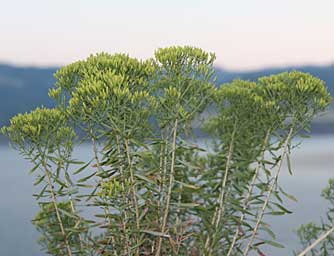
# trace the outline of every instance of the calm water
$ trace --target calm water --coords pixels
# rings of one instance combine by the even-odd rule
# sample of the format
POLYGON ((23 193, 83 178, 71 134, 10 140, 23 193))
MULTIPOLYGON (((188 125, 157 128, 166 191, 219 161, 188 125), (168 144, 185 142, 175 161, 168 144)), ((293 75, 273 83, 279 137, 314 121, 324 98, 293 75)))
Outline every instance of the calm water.
MULTIPOLYGON (((327 208, 327 203, 320 196, 321 190, 326 186, 328 178, 334 177, 334 171, 333 167, 334 159, 334 136, 329 137, 315 137, 303 143, 302 148, 296 149, 293 153, 293 164, 294 172, 293 176, 289 175, 286 169, 281 176, 281 183, 284 189, 298 198, 297 203, 286 200, 289 209, 295 213, 279 217, 273 218, 271 222, 273 229, 277 232, 278 241, 285 245, 286 249, 276 249, 268 248, 267 253, 272 256, 291 255, 292 250, 298 248, 298 240, 294 232, 299 225, 312 220, 317 221, 325 212, 327 208)), ((0 256, 35 256, 42 255, 36 242, 38 235, 31 222, 37 210, 34 199, 30 196, 34 193, 33 182, 33 177, 28 175, 28 163, 14 151, 5 145, 0 145, 0 161, 2 165, 0 173, 0 256)), ((77 157, 84 160, 89 159, 90 149, 88 146, 81 146, 77 153, 77 157)))

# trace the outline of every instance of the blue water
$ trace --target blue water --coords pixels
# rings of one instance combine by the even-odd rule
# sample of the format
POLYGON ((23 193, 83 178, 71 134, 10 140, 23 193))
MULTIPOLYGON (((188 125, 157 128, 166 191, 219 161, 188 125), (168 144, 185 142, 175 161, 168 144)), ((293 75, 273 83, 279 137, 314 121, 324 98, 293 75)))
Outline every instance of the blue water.
MULTIPOLYGON (((285 249, 266 248, 265 251, 270 256, 292 255, 292 250, 299 248, 298 240, 294 232, 299 225, 311 221, 315 221, 319 220, 321 215, 324 215, 327 208, 327 202, 320 197, 321 190, 326 186, 328 178, 334 177, 334 136, 329 137, 315 137, 304 142, 300 148, 294 150, 292 160, 294 172, 293 176, 289 175, 287 170, 283 170, 280 180, 284 189, 298 198, 298 203, 286 200, 287 207, 294 212, 293 214, 267 219, 272 225, 273 229, 277 235, 278 241, 285 245, 285 249)), ((35 256, 42 255, 36 242, 38 235, 31 221, 36 213, 37 209, 36 203, 31 195, 35 192, 32 184, 34 180, 28 173, 30 165, 15 151, 11 149, 6 145, 0 145, 0 161, 2 165, 0 171, 0 256, 35 256)), ((83 145, 76 151, 76 157, 82 160, 89 160, 90 152, 90 147, 83 145)))

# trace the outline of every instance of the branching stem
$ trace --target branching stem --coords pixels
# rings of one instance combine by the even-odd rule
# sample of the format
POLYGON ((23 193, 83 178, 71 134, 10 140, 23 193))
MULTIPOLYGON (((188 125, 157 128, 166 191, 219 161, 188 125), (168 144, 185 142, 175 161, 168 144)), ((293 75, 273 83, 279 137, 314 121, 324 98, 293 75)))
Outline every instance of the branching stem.
POLYGON ((316 240, 310 245, 306 248, 299 254, 297 255, 300 256, 304 256, 310 251, 317 245, 322 241, 328 236, 332 233, 334 232, 334 227, 331 228, 320 236, 317 240, 316 240))
POLYGON ((64 240, 66 247, 67 252, 69 256, 72 256, 72 252, 68 241, 67 237, 62 220, 60 214, 58 207, 58 205, 56 195, 54 189, 54 187, 51 180, 50 172, 44 159, 42 161, 43 168, 44 166, 46 177, 47 175, 48 182, 50 189, 51 197, 55 210, 57 219, 59 224, 60 230, 64 238, 64 240))
MULTIPOLYGON (((166 203, 161 230, 162 233, 165 233, 165 230, 169 214, 171 197, 172 191, 174 184, 175 164, 176 148, 176 144, 178 125, 178 118, 176 118, 174 123, 173 132, 172 153, 171 160, 171 164, 169 181, 169 185, 168 192, 166 198, 166 203)), ((161 247, 162 243, 162 237, 159 237, 156 253, 155 256, 160 256, 161 247)))
MULTIPOLYGON (((126 221, 128 220, 127 211, 124 211, 124 215, 126 220, 125 222, 122 217, 122 228, 124 232, 125 238, 126 238, 125 255, 128 255, 130 252, 130 241, 127 234, 127 228, 126 221)), ((122 192, 124 201, 128 203, 127 204, 129 207, 129 202, 126 196, 125 195, 126 191, 125 190, 125 184, 124 186, 125 178, 123 166, 123 165, 122 161, 119 165, 119 167, 121 178, 122 179, 121 182, 122 192)), ((117 149, 119 159, 121 158, 121 154, 120 139, 118 135, 116 135, 116 139, 117 149)))
MULTIPOLYGON (((248 191, 243 203, 243 210, 240 217, 240 218, 239 222, 241 226, 245 216, 245 212, 248 208, 251 195, 252 195, 255 184, 257 178, 265 156, 265 150, 267 146, 269 138, 270 138, 270 130, 268 130, 265 138, 261 152, 262 154, 261 159, 258 163, 256 167, 255 171, 250 184, 248 188, 248 191)), ((233 249, 239 234, 239 226, 237 226, 228 252, 227 255, 228 256, 232 255, 233 249)))
MULTIPOLYGON (((229 145, 226 163, 224 175, 221 185, 221 192, 218 199, 219 207, 216 207, 214 215, 212 221, 212 226, 213 224, 217 233, 219 225, 220 224, 221 218, 224 213, 225 209, 224 205, 226 189, 226 185, 228 177, 230 167, 232 158, 234 142, 236 130, 236 126, 237 122, 235 122, 232 133, 231 140, 229 145)), ((205 245, 205 250, 209 252, 208 255, 212 255, 212 247, 210 247, 210 238, 208 234, 205 245)))
MULTIPOLYGON (((133 170, 129 147, 128 141, 126 138, 125 143, 125 148, 128 161, 129 170, 130 174, 131 187, 133 196, 135 210, 136 220, 136 225, 137 231, 138 233, 140 229, 139 212, 139 207, 137 197, 136 183, 135 183, 133 170)), ((135 254, 137 256, 139 256, 139 247, 137 246, 135 254)), ((137 236, 136 241, 138 246, 139 245, 139 241, 137 236)))
POLYGON ((285 141, 282 154, 280 159, 277 171, 275 175, 274 180, 271 185, 267 194, 267 196, 263 204, 259 214, 257 220, 256 224, 253 230, 249 241, 247 245, 243 255, 247 256, 249 252, 256 235, 261 223, 266 209, 272 193, 277 183, 278 178, 283 165, 283 161, 286 156, 288 152, 288 148, 292 135, 293 131, 293 127, 291 127, 285 141))
MULTIPOLYGON (((100 163, 100 161, 98 155, 98 149, 96 143, 95 137, 91 128, 90 127, 89 134, 90 134, 93 147, 94 158, 97 166, 98 172, 100 174, 104 173, 103 172, 103 169, 100 163)), ((106 245, 105 244, 105 250, 106 246, 110 243, 110 240, 113 244, 114 247, 115 245, 115 241, 114 236, 111 236, 111 237, 106 245)), ((109 208, 110 207, 106 206, 105 211, 105 213, 109 214, 109 208)), ((102 185, 103 179, 101 177, 99 182, 102 187, 102 185)), ((116 256, 117 254, 116 250, 114 250, 114 255, 116 256)), ((111 222, 109 218, 109 223, 111 226, 111 222)), ((126 230, 124 230, 125 235, 126 234, 126 230)))

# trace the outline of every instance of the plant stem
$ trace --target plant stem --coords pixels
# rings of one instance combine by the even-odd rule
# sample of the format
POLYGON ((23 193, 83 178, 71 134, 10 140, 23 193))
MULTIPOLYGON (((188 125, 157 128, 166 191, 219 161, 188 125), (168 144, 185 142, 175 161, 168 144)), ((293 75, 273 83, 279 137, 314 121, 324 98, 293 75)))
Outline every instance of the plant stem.
MULTIPOLYGON (((78 213, 76 207, 76 206, 72 197, 70 193, 69 195, 69 198, 72 214, 76 215, 78 218, 78 219, 74 227, 74 228, 78 228, 81 222, 81 218, 78 213)), ((69 177, 69 173, 68 171, 70 164, 68 160, 63 168, 64 168, 65 175, 66 173, 69 177)), ((79 233, 80 249, 81 251, 83 248, 84 242, 81 234, 79 233)), ((73 183, 71 180, 65 179, 65 184, 69 187, 74 187, 73 183)), ((67 152, 66 157, 66 159, 69 159, 71 155, 71 153, 69 152, 67 152)), ((61 153, 59 149, 58 148, 58 153, 60 157, 61 155, 61 153)))
MULTIPOLYGON (((219 196, 218 203, 219 201, 219 208, 216 207, 214 215, 212 221, 212 225, 216 225, 215 226, 216 233, 218 227, 220 223, 221 218, 224 213, 225 209, 224 206, 224 202, 226 189, 226 185, 229 171, 232 158, 233 150, 234 139, 236 130, 236 123, 238 122, 235 122, 229 146, 226 164, 224 175, 221 185, 221 192, 219 196)), ((210 242, 210 237, 208 236, 206 240, 205 246, 205 250, 208 250, 209 254, 210 256, 212 252, 212 247, 209 248, 210 242)))
POLYGON ((277 182, 282 166, 283 161, 287 153, 289 144, 292 136, 293 131, 293 127, 291 127, 288 134, 287 138, 286 138, 283 150, 281 157, 276 174, 267 194, 267 196, 264 202, 258 217, 257 220, 256 224, 252 232, 252 234, 244 252, 243 256, 247 256, 251 247, 258 230, 259 227, 264 215, 264 213, 270 199, 272 193, 277 182))
MULTIPOLYGON (((81 222, 81 218, 78 213, 76 207, 72 198, 70 194, 69 198, 70 202, 71 210, 74 215, 77 215, 78 219, 74 227, 74 228, 78 228, 78 227, 81 222)), ((80 249, 81 251, 83 248, 83 246, 84 242, 81 234, 79 233, 80 249)), ((70 185, 66 180, 66 185, 70 186, 68 185, 70 185)), ((66 171, 67 173, 67 170, 66 171)))
POLYGON ((159 193, 158 196, 159 196, 157 204, 157 209, 159 213, 160 211, 160 203, 162 190, 163 184, 162 182, 163 178, 163 163, 164 157, 163 159, 164 151, 164 147, 163 143, 161 143, 160 148, 160 154, 159 159, 160 157, 159 166, 159 173, 160 177, 159 190, 158 188, 159 193))
MULTIPOLYGON (((126 153, 128 161, 130 176, 131 186, 133 195, 134 205, 135 207, 136 223, 137 232, 139 232, 140 228, 139 215, 139 207, 137 197, 136 185, 135 183, 133 171, 132 167, 132 163, 129 149, 128 140, 127 138, 125 141, 125 145, 126 153)), ((139 256, 139 249, 138 244, 139 246, 139 241, 138 237, 136 238, 137 246, 135 254, 137 256, 139 256)))
MULTIPOLYGON (((170 203, 173 185, 174 185, 175 163, 176 149, 176 143, 178 124, 178 118, 176 118, 174 123, 173 132, 172 152, 171 161, 171 165, 169 182, 169 186, 167 195, 166 200, 166 204, 161 230, 162 233, 164 233, 166 228, 167 220, 169 215, 170 203)), ((160 256, 161 247, 162 243, 162 237, 159 237, 156 253, 155 256, 160 256)))
MULTIPOLYGON (((163 193, 165 182, 167 170, 167 153, 168 149, 167 145, 168 141, 167 138, 167 134, 165 137, 162 133, 161 136, 161 141, 164 141, 161 143, 160 150, 160 160, 159 164, 160 176, 159 192, 159 196, 157 204, 157 210, 159 214, 159 225, 162 225, 163 214, 162 213, 162 209, 161 205, 164 197, 163 193)), ((152 246, 152 254, 155 250, 155 247, 159 242, 155 240, 152 246)))
MULTIPOLYGON (((125 179, 123 167, 123 163, 121 162, 119 165, 120 172, 122 181, 121 182, 122 192, 124 201, 127 202, 129 208, 129 202, 126 196, 125 197, 125 192, 124 179, 125 179)), ((129 254, 131 250, 130 241, 127 235, 126 229, 127 231, 126 220, 124 223, 123 217, 122 219, 122 226, 126 240, 126 244, 125 255, 129 254)), ((121 158, 121 154, 120 141, 119 135, 116 135, 116 140, 118 155, 119 158, 121 158)), ((128 220, 127 211, 124 211, 124 213, 125 219, 128 220)))
MULTIPOLYGON (((241 214, 239 222, 241 226, 245 216, 245 212, 249 205, 250 198, 253 192, 253 189, 255 185, 255 182, 258 176, 260 169, 261 166, 265 156, 265 150, 268 143, 268 141, 270 137, 270 130, 268 130, 265 138, 264 141, 262 149, 262 154, 260 162, 259 161, 256 168, 251 182, 249 186, 248 191, 243 203, 244 204, 242 213, 241 214)), ((237 225, 233 239, 228 252, 226 256, 230 256, 232 254, 234 246, 238 237, 239 232, 239 228, 237 225)))
POLYGON ((299 254, 297 255, 300 256, 304 256, 310 251, 318 244, 333 232, 334 232, 334 227, 333 227, 324 233, 316 240, 310 245, 306 248, 299 254))
MULTIPOLYGON (((163 199, 163 188, 165 184, 165 181, 167 169, 167 152, 168 148, 167 145, 168 141, 167 140, 167 136, 165 137, 162 133, 161 138, 162 142, 160 148, 160 160, 159 164, 160 176, 159 193, 159 199, 157 204, 158 212, 162 215, 160 212, 161 208, 161 204, 163 199)), ((162 221, 162 217, 160 221, 161 223, 162 221)))
MULTIPOLYGON (((90 127, 89 133, 91 137, 92 145, 93 143, 93 148, 94 158, 97 166, 98 172, 98 173, 102 174, 103 173, 103 169, 100 163, 98 155, 98 149, 97 149, 95 137, 91 128, 90 127)), ((111 236, 111 237, 108 242, 105 246, 104 250, 110 242, 110 240, 113 244, 113 248, 114 248, 115 242, 114 236, 111 236)), ((109 214, 110 213, 109 208, 106 204, 105 209, 105 213, 109 214)), ((103 179, 104 178, 100 178, 100 185, 102 185, 103 179)), ((108 217, 109 223, 111 226, 111 222, 109 218, 108 217)), ((115 251, 114 249, 114 254, 117 255, 116 249, 115 251)), ((125 230, 124 232, 126 232, 125 230)))
MULTIPOLYGON (((177 211, 176 214, 176 229, 175 233, 179 235, 177 236, 180 237, 183 235, 182 228, 181 226, 180 228, 181 222, 180 216, 181 214, 181 208, 182 198, 183 186, 184 185, 180 184, 180 189, 178 197, 177 211)), ((181 241, 180 243, 178 240, 177 245, 175 251, 177 252, 174 254, 178 255, 179 250, 181 246, 181 241)))
POLYGON ((227 161, 223 181, 222 180, 221 192, 219 200, 219 206, 215 227, 218 228, 220 221, 221 218, 224 213, 225 208, 224 206, 224 202, 226 190, 226 185, 231 162, 233 149, 233 137, 232 135, 232 140, 229 148, 227 161))
POLYGON ((48 169, 44 159, 42 160, 42 164, 45 170, 45 173, 47 177, 50 189, 52 201, 56 212, 56 216, 58 221, 61 232, 64 238, 64 240, 68 254, 70 256, 72 256, 72 252, 70 247, 69 244, 67 237, 59 211, 58 206, 56 195, 54 191, 54 187, 52 183, 50 175, 50 171, 48 169))
MULTIPOLYGON (((166 196, 166 191, 164 191, 164 187, 166 184, 167 169, 168 165, 168 139, 166 135, 164 150, 163 168, 162 186, 162 195, 161 202, 163 202, 163 201, 166 196)), ((163 218, 161 215, 161 223, 162 223, 163 218)), ((160 214, 163 215, 162 213, 160 214)))

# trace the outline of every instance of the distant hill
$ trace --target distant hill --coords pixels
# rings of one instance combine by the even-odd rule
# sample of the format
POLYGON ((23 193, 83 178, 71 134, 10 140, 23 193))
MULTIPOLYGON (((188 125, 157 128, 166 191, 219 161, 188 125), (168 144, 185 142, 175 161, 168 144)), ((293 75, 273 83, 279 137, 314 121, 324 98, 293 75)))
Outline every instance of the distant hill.
POLYGON ((35 108, 35 107, 43 105, 49 107, 53 105, 52 101, 47 94, 49 89, 54 83, 53 73, 56 71, 56 68, 45 68, 23 67, 18 67, 6 65, 0 65, 0 126, 7 124, 9 119, 17 113, 29 111, 35 108))
MULTIPOLYGON (((8 124, 9 118, 19 113, 29 111, 40 105, 49 107, 53 106, 54 102, 47 95, 49 87, 52 87, 55 81, 53 77, 54 72, 57 70, 57 67, 44 68, 28 67, 20 67, 3 64, 0 64, 0 126, 8 124)), ((279 73, 284 71, 297 70, 310 73, 325 81, 325 82, 333 96, 334 70, 334 65, 330 66, 307 66, 297 67, 275 68, 267 68, 259 70, 249 71, 230 71, 219 68, 216 68, 217 81, 217 85, 231 81, 237 78, 251 80, 255 80, 259 77, 279 73)), ((316 129, 322 132, 334 132, 334 115, 329 114, 327 118, 322 120, 315 125, 316 129)))

